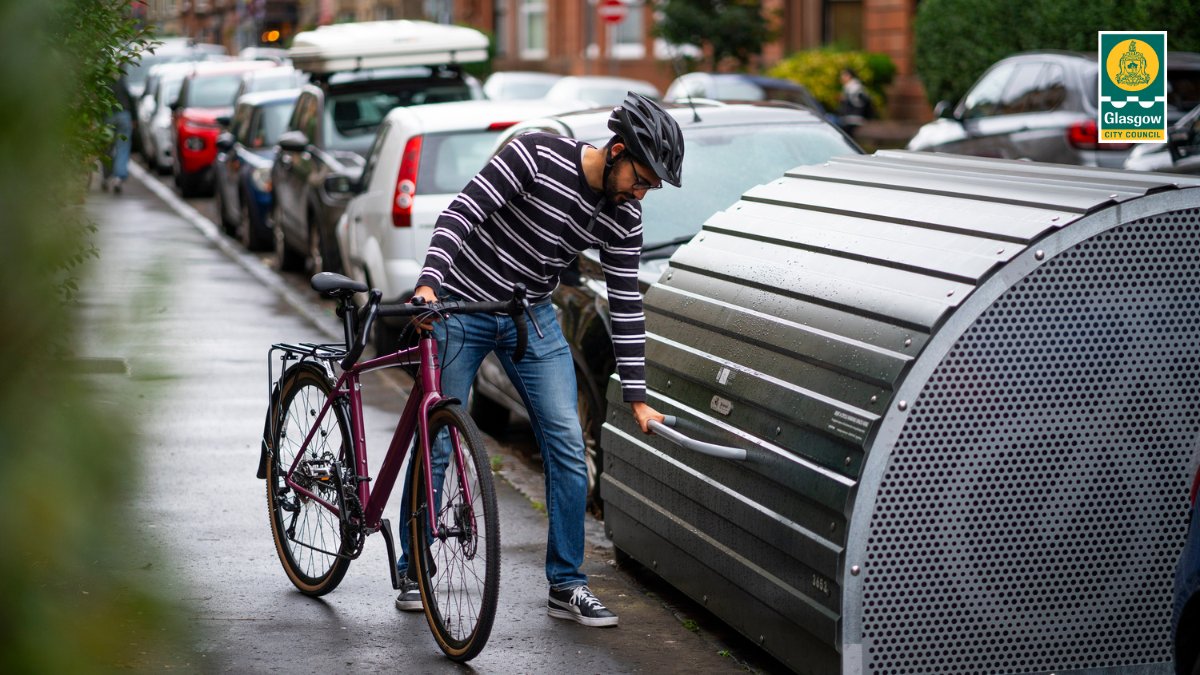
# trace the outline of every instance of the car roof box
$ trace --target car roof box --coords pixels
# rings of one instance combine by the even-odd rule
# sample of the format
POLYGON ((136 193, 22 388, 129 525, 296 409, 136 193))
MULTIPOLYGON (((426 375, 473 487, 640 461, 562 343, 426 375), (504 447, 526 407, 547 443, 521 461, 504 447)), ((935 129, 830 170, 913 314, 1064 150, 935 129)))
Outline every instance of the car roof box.
POLYGON ((327 25, 295 35, 288 54, 296 69, 315 74, 401 66, 422 66, 479 62, 487 60, 488 38, 474 29, 422 21, 395 20, 327 25))

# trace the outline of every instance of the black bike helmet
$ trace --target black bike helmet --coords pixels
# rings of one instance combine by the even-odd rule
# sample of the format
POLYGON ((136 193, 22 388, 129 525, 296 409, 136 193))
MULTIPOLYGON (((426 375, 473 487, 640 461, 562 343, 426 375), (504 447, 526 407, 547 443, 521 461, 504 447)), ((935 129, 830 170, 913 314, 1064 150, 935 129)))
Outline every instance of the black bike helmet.
POLYGON ((613 110, 608 122, 608 128, 621 138, 629 153, 636 159, 652 169, 659 178, 676 187, 681 187, 681 171, 684 152, 684 143, 680 127, 674 119, 648 97, 629 91, 622 104, 613 110))

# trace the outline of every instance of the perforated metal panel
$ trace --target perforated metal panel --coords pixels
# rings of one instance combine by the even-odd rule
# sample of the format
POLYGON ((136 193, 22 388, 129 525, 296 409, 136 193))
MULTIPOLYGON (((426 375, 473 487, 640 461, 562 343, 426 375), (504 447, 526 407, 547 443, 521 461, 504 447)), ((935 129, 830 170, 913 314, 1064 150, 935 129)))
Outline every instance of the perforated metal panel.
POLYGON ((880 483, 863 565, 863 670, 873 673, 1014 673, 1104 668, 1170 661, 1170 579, 1183 541, 1187 478, 1200 429, 1200 278, 1200 210, 1191 209, 1120 225, 1057 255, 1005 292, 959 339, 916 398, 880 483))

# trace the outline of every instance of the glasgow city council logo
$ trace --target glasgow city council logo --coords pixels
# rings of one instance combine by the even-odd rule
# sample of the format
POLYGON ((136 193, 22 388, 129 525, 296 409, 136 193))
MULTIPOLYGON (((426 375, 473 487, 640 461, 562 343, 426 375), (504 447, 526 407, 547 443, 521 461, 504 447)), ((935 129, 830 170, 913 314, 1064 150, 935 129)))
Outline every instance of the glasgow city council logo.
POLYGON ((1099 35, 1099 81, 1098 140, 1102 143, 1147 143, 1166 142, 1166 56, 1166 31, 1147 32, 1101 31, 1099 35))

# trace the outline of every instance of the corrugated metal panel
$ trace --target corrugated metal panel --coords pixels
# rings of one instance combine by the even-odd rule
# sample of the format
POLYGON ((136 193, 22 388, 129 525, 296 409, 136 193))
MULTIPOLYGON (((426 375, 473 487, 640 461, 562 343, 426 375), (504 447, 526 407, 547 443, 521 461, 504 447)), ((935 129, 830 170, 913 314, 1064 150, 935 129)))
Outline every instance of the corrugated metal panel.
POLYGON ((1031 246, 1088 217, 1119 219, 1120 209, 1148 196, 1200 185, 1200 180, 919 153, 888 152, 869 157, 839 158, 824 166, 797 168, 775 182, 748 190, 741 201, 708 220, 702 233, 673 256, 667 273, 647 293, 647 377, 650 403, 661 412, 688 420, 706 440, 747 449, 744 463, 696 455, 636 429, 614 378, 609 387, 610 417, 604 429, 606 514, 615 543, 700 600, 800 672, 829 672, 828 663, 842 663, 846 548, 862 474, 880 426, 898 409, 895 394, 929 343, 982 284, 1002 281, 1016 259, 1028 259, 1031 246), (708 596, 722 593, 712 582, 723 579, 731 587, 723 601, 708 596))

